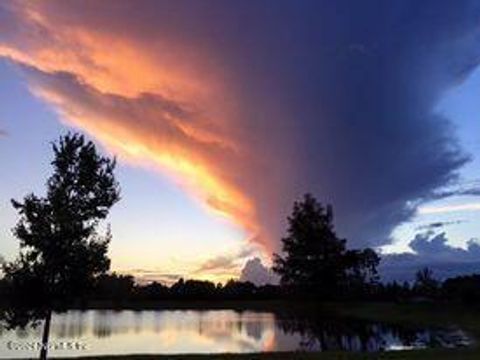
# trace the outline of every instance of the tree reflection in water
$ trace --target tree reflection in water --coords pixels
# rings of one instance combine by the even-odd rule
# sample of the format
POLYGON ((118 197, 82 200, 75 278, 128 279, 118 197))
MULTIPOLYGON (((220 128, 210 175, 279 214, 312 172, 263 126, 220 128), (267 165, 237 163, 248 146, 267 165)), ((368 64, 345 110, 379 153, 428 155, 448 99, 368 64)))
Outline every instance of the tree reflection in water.
MULTIPOLYGON (((338 316, 318 310, 302 309, 284 309, 279 311, 189 310, 128 311, 95 310, 75 311, 55 315, 52 322, 52 341, 83 340, 88 343, 88 350, 81 355, 118 355, 150 352, 156 354, 230 352, 245 353, 268 351, 280 351, 311 350, 377 351, 407 348, 432 347, 440 346, 447 347, 468 345, 468 337, 459 331, 402 326, 388 323, 376 323, 338 316)), ((14 341, 35 341, 41 336, 40 329, 27 328, 22 330, 0 332, 0 336, 3 342, 14 341)), ((26 352, 13 354, 4 349, 0 349, 0 358, 16 356, 25 358, 32 354, 26 352)), ((73 355, 67 352, 56 352, 59 357, 73 355)))
POLYGON ((412 326, 406 326, 389 323, 375 323, 349 318, 340 318, 318 312, 282 312, 276 314, 277 327, 287 334, 300 334, 300 350, 311 351, 332 351, 337 350, 371 352, 406 348, 441 347, 450 347, 457 346, 458 341, 465 342, 465 338, 459 339, 453 336, 454 330, 420 328, 412 326))

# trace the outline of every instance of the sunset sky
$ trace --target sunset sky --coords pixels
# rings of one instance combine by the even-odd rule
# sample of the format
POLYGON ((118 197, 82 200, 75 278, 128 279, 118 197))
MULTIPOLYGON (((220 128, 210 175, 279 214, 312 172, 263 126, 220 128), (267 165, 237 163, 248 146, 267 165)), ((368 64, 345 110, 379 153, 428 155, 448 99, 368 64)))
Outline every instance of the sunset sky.
POLYGON ((71 1, 67 0, 35 1, 7 0, 0 3, 0 255, 11 260, 18 250, 18 241, 10 234, 17 217, 9 201, 32 191, 42 194, 51 156, 50 142, 70 130, 84 132, 104 153, 118 156, 122 199, 109 216, 114 237, 110 250, 113 270, 134 273, 141 279, 174 280, 180 276, 223 280, 237 276, 248 259, 258 257, 268 266, 272 252, 280 250, 280 241, 293 201, 307 191, 334 206, 338 233, 348 239, 352 247, 371 246, 384 253, 411 252, 430 261, 479 261, 480 213, 480 59, 480 6, 473 1, 274 1, 71 1))

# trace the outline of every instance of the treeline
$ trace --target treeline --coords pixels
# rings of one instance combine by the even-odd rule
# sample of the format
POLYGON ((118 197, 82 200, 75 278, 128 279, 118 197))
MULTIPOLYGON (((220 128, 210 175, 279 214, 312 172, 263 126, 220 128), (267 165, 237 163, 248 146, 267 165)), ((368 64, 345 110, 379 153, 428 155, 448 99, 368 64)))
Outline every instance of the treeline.
MULTIPOLYGON (((170 286, 155 282, 143 285, 135 283, 133 276, 112 274, 100 277, 90 294, 89 299, 95 301, 106 301, 118 304, 126 302, 152 302, 174 300, 205 300, 209 301, 222 300, 287 300, 292 301, 305 299, 326 300, 331 300, 330 297, 319 297, 314 289, 310 292, 300 292, 295 289, 280 285, 267 285, 257 286, 250 282, 231 280, 224 284, 216 284, 210 281, 200 280, 179 280, 170 286)), ((480 274, 476 274, 451 278, 444 281, 436 280, 432 271, 427 268, 417 272, 415 281, 411 283, 406 282, 402 283, 394 282, 385 284, 380 282, 367 284, 355 291, 337 295, 336 300, 353 301, 363 300, 378 301, 457 301, 468 303, 474 303, 480 301, 480 274)))
POLYGON ((202 280, 188 280, 180 279, 170 286, 155 282, 143 285, 135 283, 133 276, 112 274, 101 276, 96 283, 90 296, 90 300, 99 301, 112 301, 116 303, 124 301, 131 301, 147 302, 167 300, 249 300, 268 300, 277 299, 282 297, 282 292, 279 286, 271 285, 257 286, 250 282, 243 282, 231 280, 224 284, 216 284, 210 281, 202 280))
POLYGON ((393 282, 386 284, 382 284, 378 286, 378 291, 375 298, 379 300, 412 301, 420 301, 424 300, 437 301, 454 301, 473 304, 480 301, 480 274, 475 274, 460 276, 449 278, 444 281, 436 280, 432 271, 426 268, 416 272, 416 280, 412 283, 405 282, 403 283, 393 282))
MULTIPOLYGON (((93 304, 117 307, 141 306, 148 303, 153 306, 157 303, 168 301, 195 301, 210 302, 230 300, 237 301, 253 301, 276 300, 294 301, 303 300, 333 300, 329 297, 321 298, 313 288, 311 292, 300 292, 296 289, 280 285, 268 285, 257 286, 250 282, 231 280, 224 284, 203 280, 187 280, 181 279, 169 286, 158 282, 152 282, 148 284, 138 284, 132 275, 120 275, 115 273, 100 276, 87 293, 79 300, 85 307, 93 304)), ((442 282, 435 279, 434 274, 428 269, 424 269, 416 273, 416 280, 411 283, 406 282, 402 283, 393 282, 385 284, 379 282, 367 284, 353 292, 338 294, 334 300, 353 301, 390 301, 401 302, 434 301, 453 301, 469 303, 475 303, 480 301, 480 274, 476 274, 451 278, 442 282)), ((0 280, 0 298, 3 299, 8 296, 3 280, 0 280)))
MULTIPOLYGON (((332 300, 332 297, 320 297, 315 289, 309 292, 301 292, 297 289, 283 285, 268 285, 257 286, 250 282, 231 280, 224 284, 203 280, 187 280, 181 279, 169 286, 158 282, 152 282, 148 284, 140 284, 136 282, 133 276, 113 273, 100 276, 82 298, 77 298, 78 302, 86 306, 94 304, 103 304, 116 307, 141 305, 147 303, 154 305, 158 302, 169 301, 213 301, 238 300, 243 301, 284 300, 288 301, 305 300, 332 300)), ((415 281, 411 283, 407 282, 401 283, 395 281, 385 284, 380 282, 365 284, 342 294, 337 294, 334 300, 353 301, 363 300, 374 301, 394 301, 398 302, 421 301, 458 301, 466 303, 475 303, 480 301, 480 274, 475 274, 450 278, 444 281, 436 280, 432 271, 427 268, 417 272, 415 281)), ((8 289, 4 279, 0 279, 0 301, 8 298, 8 289)))

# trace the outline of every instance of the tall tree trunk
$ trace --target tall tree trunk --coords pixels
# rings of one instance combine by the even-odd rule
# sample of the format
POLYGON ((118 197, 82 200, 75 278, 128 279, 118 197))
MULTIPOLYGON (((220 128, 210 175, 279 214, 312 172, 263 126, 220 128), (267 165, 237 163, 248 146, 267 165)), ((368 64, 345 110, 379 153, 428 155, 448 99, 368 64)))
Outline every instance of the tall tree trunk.
POLYGON ((40 353, 40 360, 47 360, 48 346, 49 337, 51 320, 52 315, 52 311, 49 309, 46 316, 44 324, 43 334, 42 339, 42 347, 40 353))

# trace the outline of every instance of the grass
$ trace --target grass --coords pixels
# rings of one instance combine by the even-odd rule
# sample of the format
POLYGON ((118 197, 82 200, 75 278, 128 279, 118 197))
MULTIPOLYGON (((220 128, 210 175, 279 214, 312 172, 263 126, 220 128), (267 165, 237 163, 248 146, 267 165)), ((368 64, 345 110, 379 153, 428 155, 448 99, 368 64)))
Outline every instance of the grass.
MULTIPOLYGON (((365 303, 359 304, 325 304, 321 306, 327 310, 354 318, 376 321, 381 321, 429 326, 438 326, 445 327, 451 325, 456 325, 469 334, 474 339, 480 339, 480 309, 457 305, 432 303, 414 304, 365 303)), ((350 360, 431 360, 480 360, 480 346, 474 343, 472 347, 455 349, 433 349, 376 353, 317 352, 313 353, 290 352, 248 354, 169 355, 134 355, 91 357, 82 357, 82 360, 96 359, 107 360, 215 360, 350 360)))
POLYGON ((443 349, 433 350, 404 351, 380 353, 342 353, 338 352, 310 353, 291 352, 271 353, 245 354, 222 354, 214 355, 210 354, 204 355, 136 355, 114 356, 92 357, 84 357, 80 359, 85 360, 95 359, 104 360, 476 360, 480 359, 480 353, 475 349, 449 350, 443 349))

